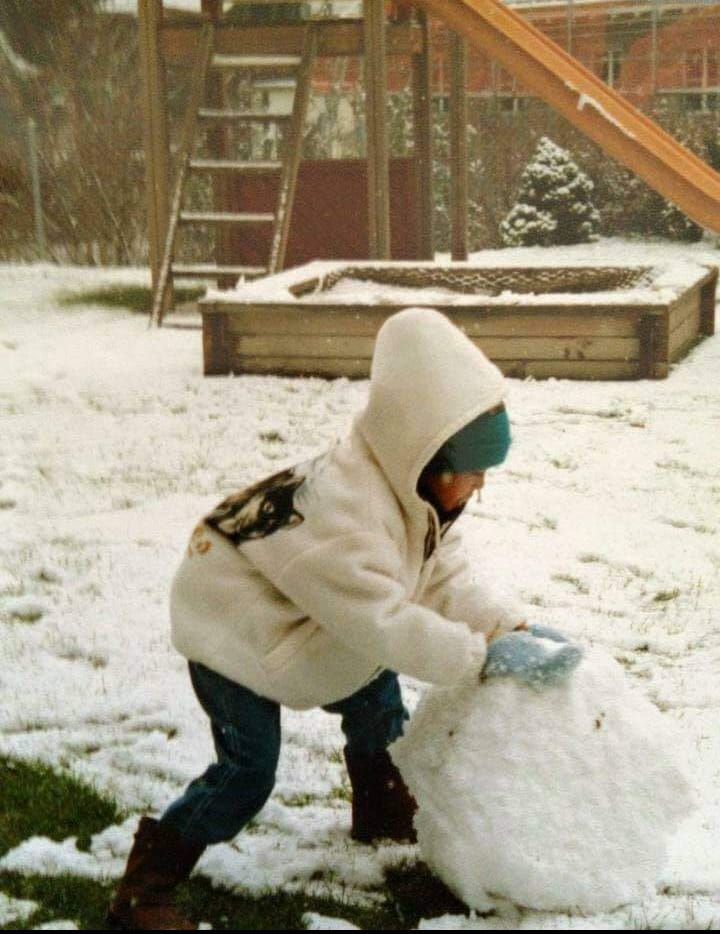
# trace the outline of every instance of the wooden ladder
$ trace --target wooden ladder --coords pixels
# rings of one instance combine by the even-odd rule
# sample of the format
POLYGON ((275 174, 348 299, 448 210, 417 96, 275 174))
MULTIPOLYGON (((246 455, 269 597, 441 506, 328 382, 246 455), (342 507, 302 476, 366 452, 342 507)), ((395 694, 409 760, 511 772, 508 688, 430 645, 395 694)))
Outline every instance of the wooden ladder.
POLYGON ((220 280, 258 277, 279 271, 284 265, 302 150, 303 134, 310 93, 312 70, 317 50, 317 35, 312 23, 307 26, 302 56, 243 55, 239 56, 222 55, 214 53, 214 24, 206 24, 203 28, 202 38, 192 78, 189 101, 184 122, 164 252, 153 300, 150 326, 160 326, 167 312, 174 278, 202 278, 220 280), (272 225, 270 254, 266 266, 248 266, 211 263, 183 263, 175 257, 178 234, 181 227, 192 225, 212 226, 218 229, 239 227, 249 229, 258 225, 272 225), (193 173, 225 177, 264 173, 275 170, 281 175, 275 213, 251 213, 220 211, 190 211, 182 209, 187 183, 193 173), (251 78, 259 74, 290 74, 296 80, 292 114, 275 114, 251 109, 233 110, 213 107, 204 103, 208 77, 212 69, 245 73, 251 78), (263 161, 199 158, 193 156, 200 121, 204 123, 266 124, 288 124, 281 160, 263 161))

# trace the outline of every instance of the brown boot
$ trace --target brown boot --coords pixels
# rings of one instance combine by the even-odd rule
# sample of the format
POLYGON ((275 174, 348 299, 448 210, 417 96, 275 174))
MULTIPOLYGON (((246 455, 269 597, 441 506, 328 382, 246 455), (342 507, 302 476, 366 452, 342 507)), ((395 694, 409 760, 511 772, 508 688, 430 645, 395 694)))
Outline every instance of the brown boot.
POLYGON ((107 917, 108 928, 115 930, 176 930, 183 931, 198 930, 196 926, 181 915, 174 906, 172 896, 178 885, 187 880, 206 847, 190 843, 174 830, 159 823, 153 819, 145 817, 141 820, 128 861, 126 871, 107 917))
POLYGON ((351 837, 359 842, 368 843, 384 838, 400 842, 415 843, 417 838, 413 823, 417 805, 388 752, 384 750, 370 756, 362 756, 345 751, 345 759, 353 791, 351 837))

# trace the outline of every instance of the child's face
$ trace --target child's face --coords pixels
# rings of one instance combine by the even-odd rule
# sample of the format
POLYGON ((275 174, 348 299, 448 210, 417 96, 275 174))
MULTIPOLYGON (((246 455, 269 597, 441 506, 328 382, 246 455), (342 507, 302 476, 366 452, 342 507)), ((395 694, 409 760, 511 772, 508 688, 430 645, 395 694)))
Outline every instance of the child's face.
POLYGON ((475 492, 482 490, 485 480, 485 471, 476 471, 476 472, 456 474, 449 473, 429 474, 423 478, 423 487, 434 503, 438 504, 444 512, 451 512, 465 505, 475 492))

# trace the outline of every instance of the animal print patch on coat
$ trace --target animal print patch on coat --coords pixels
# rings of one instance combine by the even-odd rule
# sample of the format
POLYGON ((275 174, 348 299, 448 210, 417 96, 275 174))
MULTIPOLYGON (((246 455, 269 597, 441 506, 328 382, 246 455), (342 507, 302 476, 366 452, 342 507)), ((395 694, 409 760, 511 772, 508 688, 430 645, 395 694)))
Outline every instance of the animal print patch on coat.
POLYGON ((205 555, 211 550, 212 544, 207 536, 207 528, 203 522, 196 527, 191 537, 187 552, 189 558, 205 555))
POLYGON ((304 517, 294 507, 294 494, 305 481, 305 476, 298 476, 294 469, 288 469, 234 494, 221 503, 204 521, 238 546, 245 541, 267 537, 280 530, 295 527, 304 522, 304 517))

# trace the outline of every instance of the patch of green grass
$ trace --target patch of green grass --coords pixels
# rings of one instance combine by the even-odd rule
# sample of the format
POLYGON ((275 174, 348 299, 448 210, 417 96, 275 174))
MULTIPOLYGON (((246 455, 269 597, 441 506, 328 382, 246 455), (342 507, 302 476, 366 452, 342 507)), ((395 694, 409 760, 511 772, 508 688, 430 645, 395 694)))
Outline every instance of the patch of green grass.
POLYGON ((678 598, 681 593, 680 589, 676 588, 668 591, 659 591, 653 598, 653 602, 660 603, 669 602, 678 598))
POLYGON ((203 877, 194 878, 178 899, 179 906, 192 920, 210 922, 215 930, 303 930, 302 918, 305 913, 312 912, 349 921, 364 930, 411 930, 416 928, 422 918, 435 917, 450 913, 468 916, 468 910, 423 863, 409 863, 388 872, 384 892, 386 903, 373 908, 362 908, 333 899, 301 894, 272 893, 259 897, 243 897, 216 889, 203 877))
POLYGON ((0 927, 0 931, 24 929, 31 930, 35 927, 56 920, 73 920, 82 930, 102 930, 105 925, 105 918, 112 895, 112 886, 70 876, 56 877, 26 877, 13 874, 0 874, 0 891, 13 898, 36 902, 41 908, 25 921, 26 927, 19 927, 19 922, 0 927))
POLYGON ((77 835, 79 848, 87 848, 93 835, 122 820, 122 815, 115 803, 69 775, 55 772, 44 765, 0 759, 0 856, 32 836, 45 836, 58 842, 77 835))
MULTIPOLYGON (((59 842, 69 837, 77 837, 80 849, 88 849, 91 836, 124 819, 116 803, 66 773, 59 773, 39 763, 0 759, 0 856, 30 837, 43 836, 59 842)), ((29 927, 59 919, 81 920, 84 926, 97 927, 104 917, 110 888, 83 879, 65 878, 25 877, 13 874, 0 874, 0 891, 16 898, 36 901, 42 909, 27 921, 29 927)), ((1 930, 12 930, 15 926, 9 925, 1 930)))
POLYGON ((292 808, 303 808, 316 803, 320 800, 317 795, 307 793, 305 794, 300 794, 284 797, 279 795, 278 800, 287 807, 292 808))
POLYGON ((178 905, 185 914, 196 922, 209 922, 215 930, 304 930, 303 915, 309 911, 327 916, 342 918, 365 930, 397 930, 405 928, 392 904, 375 908, 363 908, 343 903, 331 898, 274 892, 260 897, 245 897, 214 888, 209 881, 201 877, 195 877, 178 896, 178 905))
POLYGON ((578 578, 569 574, 552 574, 552 580, 561 583, 566 583, 574 587, 578 593, 587 595, 590 592, 588 587, 578 578))
POLYGON ((328 796, 330 801, 341 801, 349 803, 352 801, 352 792, 349 785, 341 785, 333 788, 328 796))
MULTIPOLYGON (((59 296, 59 302, 62 307, 74 307, 92 305, 102 305, 113 308, 122 308, 139 313, 150 313, 153 298, 151 289, 147 287, 131 285, 118 284, 97 289, 78 292, 65 292, 59 296)), ((176 288, 174 292, 176 304, 197 300, 205 294, 205 289, 200 287, 176 288)))
MULTIPOLYGON (((180 912, 197 923, 209 922, 215 930, 303 930, 302 916, 308 912, 346 919, 365 930, 397 930, 406 928, 393 904, 372 909, 343 904, 330 898, 312 897, 301 894, 271 893, 258 897, 237 895, 215 887, 204 877, 198 876, 178 890, 176 901, 180 912)), ((73 920, 82 930, 104 930, 107 908, 113 896, 114 886, 66 876, 57 878, 27 877, 0 874, 0 890, 13 898, 33 901, 43 907, 26 921, 27 929, 57 919, 73 920)), ((8 925, 0 930, 16 930, 18 925, 8 925)))

